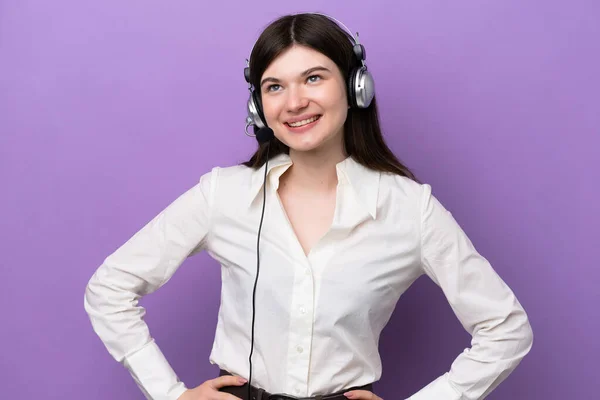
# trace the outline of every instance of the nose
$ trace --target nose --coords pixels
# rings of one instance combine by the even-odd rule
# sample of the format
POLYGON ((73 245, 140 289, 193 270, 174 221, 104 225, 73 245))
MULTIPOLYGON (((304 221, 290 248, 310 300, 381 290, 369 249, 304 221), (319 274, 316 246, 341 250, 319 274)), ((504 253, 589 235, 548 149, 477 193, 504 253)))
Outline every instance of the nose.
POLYGON ((289 112, 296 112, 301 110, 307 107, 309 103, 309 100, 305 93, 301 87, 291 87, 288 91, 287 103, 286 105, 289 112))

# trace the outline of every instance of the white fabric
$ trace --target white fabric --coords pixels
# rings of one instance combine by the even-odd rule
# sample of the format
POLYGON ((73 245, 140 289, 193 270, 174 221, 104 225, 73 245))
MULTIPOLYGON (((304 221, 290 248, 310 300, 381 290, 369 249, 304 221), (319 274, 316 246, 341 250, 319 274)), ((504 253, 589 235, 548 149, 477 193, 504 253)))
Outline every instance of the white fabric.
MULTIPOLYGON (((288 155, 280 155, 269 162, 266 208, 260 243, 261 262, 257 298, 252 384, 273 393, 285 393, 299 397, 330 393, 380 380, 382 368, 378 347, 380 333, 387 323, 400 296, 424 273, 439 285, 460 322, 473 337, 471 347, 458 355, 448 372, 412 396, 412 400, 455 400, 483 398, 511 373, 532 346, 532 332, 526 314, 513 293, 475 248, 451 215, 431 193, 431 187, 394 174, 375 172, 360 165, 350 157, 337 165, 338 182, 335 215, 329 232, 305 255, 289 223, 277 193, 279 178, 292 163, 288 155)), ((248 379, 253 286, 256 272, 256 242, 261 210, 264 169, 253 170, 242 165, 215 169, 203 175, 198 184, 183 194, 105 260, 92 277, 85 292, 85 305, 94 329, 112 356, 127 367, 148 399, 176 399, 185 389, 152 338, 143 317, 145 310, 138 305, 139 298, 163 286, 189 256, 205 249, 222 267, 222 298, 210 362, 248 379)))

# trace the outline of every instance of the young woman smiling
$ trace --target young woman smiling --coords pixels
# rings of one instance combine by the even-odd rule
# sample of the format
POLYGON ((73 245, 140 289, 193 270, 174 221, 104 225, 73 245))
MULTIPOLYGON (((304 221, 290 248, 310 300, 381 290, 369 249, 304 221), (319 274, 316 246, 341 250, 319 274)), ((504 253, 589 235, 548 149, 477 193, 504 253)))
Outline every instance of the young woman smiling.
POLYGON ((125 365, 148 399, 204 400, 209 399, 380 399, 373 387, 383 371, 377 342, 400 297, 421 275, 427 275, 441 288, 459 321, 472 336, 472 346, 458 355, 448 371, 409 398, 416 400, 483 399, 513 371, 532 346, 532 331, 526 314, 512 291, 478 252, 452 216, 432 194, 430 185, 420 183, 386 146, 380 130, 372 78, 365 68, 365 50, 347 31, 329 17, 314 13, 283 16, 266 27, 252 50, 246 76, 251 90, 249 122, 274 137, 263 136, 254 155, 244 164, 223 168, 215 167, 105 260, 88 284, 84 303, 94 328, 113 357, 125 365), (210 362, 219 366, 221 375, 189 390, 177 377, 150 334, 137 299, 164 286, 187 257, 205 250, 222 265, 222 296, 210 362))

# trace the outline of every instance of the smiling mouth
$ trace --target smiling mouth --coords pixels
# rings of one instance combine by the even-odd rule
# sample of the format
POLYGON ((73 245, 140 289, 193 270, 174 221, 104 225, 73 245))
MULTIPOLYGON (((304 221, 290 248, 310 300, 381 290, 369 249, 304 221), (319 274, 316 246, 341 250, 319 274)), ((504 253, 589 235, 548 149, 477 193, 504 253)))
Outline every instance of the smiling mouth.
POLYGON ((300 121, 299 121, 292 123, 285 122, 285 126, 286 125, 293 128, 298 128, 312 123, 320 119, 321 115, 316 115, 314 117, 300 121))

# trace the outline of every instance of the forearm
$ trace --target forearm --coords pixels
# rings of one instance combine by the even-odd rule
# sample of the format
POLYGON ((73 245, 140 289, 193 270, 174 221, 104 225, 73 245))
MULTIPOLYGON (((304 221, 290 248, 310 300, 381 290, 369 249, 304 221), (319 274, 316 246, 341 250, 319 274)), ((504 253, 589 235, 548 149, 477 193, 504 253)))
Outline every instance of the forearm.
POLYGON ((84 307, 88 314, 94 330, 101 340, 113 358, 125 366, 144 395, 149 399, 176 399, 186 390, 185 386, 178 378, 149 332, 147 324, 143 321, 144 309, 137 305, 136 295, 126 290, 121 289, 109 283, 118 273, 107 271, 107 266, 103 265, 89 282, 84 296, 84 307))

